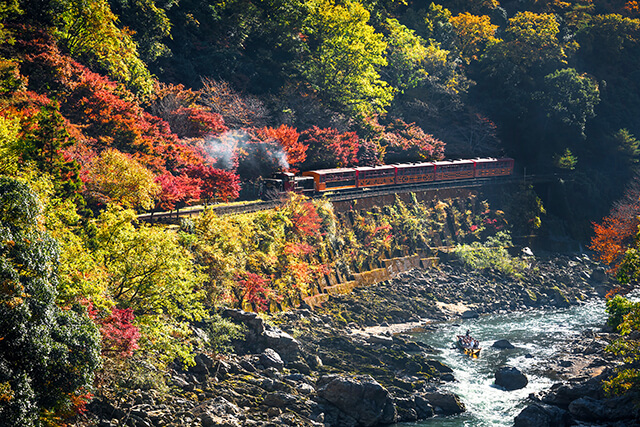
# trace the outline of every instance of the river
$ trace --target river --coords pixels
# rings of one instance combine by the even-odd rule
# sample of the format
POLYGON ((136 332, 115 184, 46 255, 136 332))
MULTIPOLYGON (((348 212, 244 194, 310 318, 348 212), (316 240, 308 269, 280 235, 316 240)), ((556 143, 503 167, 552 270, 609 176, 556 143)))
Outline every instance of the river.
POLYGON ((415 338, 440 350, 435 358, 453 369, 456 380, 445 387, 460 396, 468 411, 458 416, 429 419, 412 423, 400 423, 396 426, 427 426, 431 427, 478 426, 512 426, 515 417, 526 405, 527 395, 549 388, 555 381, 544 374, 542 367, 545 361, 554 356, 560 345, 576 337, 586 329, 597 329, 605 323, 604 302, 592 302, 566 309, 521 312, 481 316, 480 318, 439 324, 436 331, 416 334, 415 338), (523 390, 505 391, 493 385, 495 369, 503 365, 515 366, 529 378, 529 384, 523 390), (465 356, 452 346, 455 335, 464 334, 467 329, 481 342, 482 352, 478 359, 465 356), (491 349, 491 344, 498 339, 508 339, 517 348, 510 350, 491 349))

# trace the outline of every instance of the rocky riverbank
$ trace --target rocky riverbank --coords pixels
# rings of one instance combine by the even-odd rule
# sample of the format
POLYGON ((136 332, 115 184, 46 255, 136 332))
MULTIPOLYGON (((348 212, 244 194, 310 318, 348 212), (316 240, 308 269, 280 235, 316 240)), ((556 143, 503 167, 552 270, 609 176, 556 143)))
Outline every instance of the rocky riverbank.
MULTIPOLYGON (((554 360, 550 360, 545 369, 547 375, 554 376, 559 380, 551 389, 529 396, 530 403, 515 419, 514 427, 556 426, 561 427, 577 425, 586 426, 598 426, 625 427, 640 426, 640 391, 634 390, 622 396, 610 397, 604 391, 603 382, 611 378, 616 367, 620 366, 621 360, 604 349, 621 336, 616 333, 609 333, 605 327, 602 331, 584 330, 580 338, 566 345, 554 360)), ((640 339, 637 333, 629 339, 640 339)))
POLYGON ((461 316, 470 317, 493 312, 564 307, 603 296, 608 289, 603 269, 585 257, 561 257, 531 260, 529 272, 518 278, 504 275, 491 270, 468 271, 454 263, 443 264, 438 269, 408 272, 393 280, 375 286, 357 289, 351 294, 333 297, 315 312, 305 308, 264 318, 251 313, 227 309, 222 315, 246 327, 245 339, 234 343, 235 354, 225 356, 203 353, 196 356, 196 365, 186 370, 177 365, 165 375, 167 387, 161 390, 149 387, 109 393, 108 385, 95 397, 83 422, 106 426, 198 425, 255 426, 279 425, 314 426, 370 426, 449 415, 465 411, 464 405, 455 395, 439 390, 442 383, 455 380, 452 370, 432 358, 434 350, 413 340, 407 329, 432 328, 431 323, 461 316))

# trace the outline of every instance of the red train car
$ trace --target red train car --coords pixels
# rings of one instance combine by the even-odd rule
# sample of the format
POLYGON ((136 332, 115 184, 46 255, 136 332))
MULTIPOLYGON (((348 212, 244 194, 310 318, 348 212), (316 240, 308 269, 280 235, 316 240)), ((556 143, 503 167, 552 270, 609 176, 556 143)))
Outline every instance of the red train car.
POLYGON ((503 158, 499 159, 491 158, 486 158, 482 159, 475 159, 474 161, 476 165, 475 177, 481 178, 482 177, 503 176, 507 176, 513 174, 514 163, 514 159, 510 158, 503 158))
POLYGON ((396 182, 396 167, 391 165, 386 166, 368 167, 360 167, 356 168, 357 172, 357 187, 362 188, 387 185, 394 185, 396 182))
POLYGON ((476 159, 441 161, 371 167, 341 168, 303 172, 303 177, 298 179, 314 179, 315 191, 320 192, 357 188, 363 188, 451 180, 480 178, 498 176, 507 176, 513 174, 514 162, 512 158, 480 158, 476 159))
POLYGON ((469 179, 475 177, 475 162, 472 160, 454 160, 450 161, 441 161, 435 162, 436 171, 435 172, 436 181, 452 180, 459 179, 469 179))
POLYGON ((430 162, 425 163, 405 164, 396 165, 397 172, 396 173, 396 184, 406 184, 426 182, 430 182, 435 180, 435 164, 430 162))

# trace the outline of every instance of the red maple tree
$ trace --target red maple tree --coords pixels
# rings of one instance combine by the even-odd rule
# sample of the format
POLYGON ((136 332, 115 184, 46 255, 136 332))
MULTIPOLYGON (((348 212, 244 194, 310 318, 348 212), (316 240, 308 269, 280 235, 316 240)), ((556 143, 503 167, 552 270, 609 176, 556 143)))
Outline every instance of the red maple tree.
POLYGON ((236 199, 239 195, 240 187, 240 180, 237 174, 233 172, 216 168, 210 165, 197 165, 187 170, 187 176, 200 180, 201 198, 207 201, 228 201, 236 199))
POLYGON ((636 173, 631 183, 625 192, 622 199, 615 203, 608 216, 604 218, 600 224, 593 222, 594 230, 594 235, 591 241, 590 249, 594 250, 597 254, 599 259, 610 267, 610 272, 615 273, 624 257, 625 253, 634 244, 640 222, 640 173, 636 173))
POLYGON ((156 183, 160 184, 161 190, 157 207, 163 210, 172 210, 177 207, 181 207, 193 201, 199 200, 201 195, 201 189, 202 181, 198 178, 188 176, 186 173, 176 176, 169 173, 165 173, 156 177, 156 183))
POLYGON ((267 127, 255 129, 252 133, 260 140, 265 141, 274 140, 280 145, 285 152, 287 161, 290 167, 300 164, 306 160, 306 156, 307 146, 299 141, 300 135, 295 128, 283 124, 277 128, 267 127))
POLYGON ((386 145, 385 156, 386 163, 415 161, 438 160, 443 158, 445 144, 441 141, 431 135, 427 134, 419 127, 413 123, 408 124, 398 118, 392 124, 387 127, 383 137, 383 141, 386 145))
POLYGON ((355 132, 349 132, 341 133, 335 129, 331 128, 320 129, 317 125, 300 133, 300 142, 308 146, 307 155, 307 159, 303 168, 308 170, 313 169, 354 166, 358 164, 358 153, 360 146, 360 140, 355 132))

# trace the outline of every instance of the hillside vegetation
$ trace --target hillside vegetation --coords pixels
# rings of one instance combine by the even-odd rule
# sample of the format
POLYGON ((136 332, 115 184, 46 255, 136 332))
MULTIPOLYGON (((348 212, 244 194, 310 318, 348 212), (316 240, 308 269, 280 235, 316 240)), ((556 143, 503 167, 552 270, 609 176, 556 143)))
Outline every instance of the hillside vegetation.
MULTIPOLYGON (((274 172, 462 157, 510 155, 526 173, 571 172, 552 211, 572 221, 581 238, 590 221, 602 217, 630 179, 640 156, 639 125, 640 9, 636 1, 445 1, 438 3, 385 0, 231 0, 227 1, 11 0, 0 4, 0 416, 8 425, 59 424, 83 409, 94 387, 109 383, 118 372, 123 378, 143 364, 160 372, 171 362, 193 363, 193 348, 204 345, 191 332, 193 322, 217 323, 209 315, 224 303, 258 311, 290 307, 310 292, 315 280, 328 272, 344 274, 374 266, 381 258, 443 243, 472 243, 513 224, 525 232, 539 227, 540 201, 527 186, 513 198, 522 211, 510 221, 479 202, 464 205, 399 203, 385 211, 349 218, 349 226, 339 225, 329 203, 292 198, 278 210, 223 219, 208 213, 177 231, 138 224, 135 213, 152 210, 173 210, 198 201, 215 202, 238 199, 246 188, 274 172), (446 235, 447 221, 459 235, 446 235)), ((637 223, 633 189, 598 229, 594 245, 625 281, 637 279, 637 223)))

